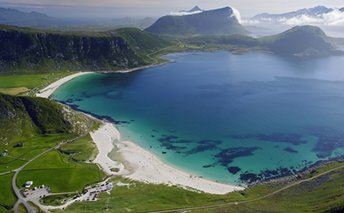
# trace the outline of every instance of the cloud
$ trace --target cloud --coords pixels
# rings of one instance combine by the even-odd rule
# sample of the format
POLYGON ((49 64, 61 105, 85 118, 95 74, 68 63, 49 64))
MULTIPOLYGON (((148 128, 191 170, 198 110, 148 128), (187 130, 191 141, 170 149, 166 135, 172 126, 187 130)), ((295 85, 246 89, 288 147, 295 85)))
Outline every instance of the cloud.
POLYGON ((240 23, 242 23, 242 20, 241 15, 239 11, 240 10, 238 10, 235 8, 231 6, 231 7, 233 11, 233 16, 235 16, 239 22, 240 23))
POLYGON ((305 14, 297 16, 290 18, 263 18, 259 20, 255 19, 246 20, 244 21, 247 25, 248 24, 256 25, 264 23, 273 23, 285 25, 289 26, 302 25, 312 25, 333 26, 344 26, 344 13, 337 9, 335 9, 331 12, 317 15, 309 16, 311 15, 305 15, 305 14))
POLYGON ((310 16, 304 15, 295 17, 290 19, 280 20, 283 24, 288 25, 297 25, 308 24, 319 25, 338 26, 344 26, 344 13, 338 10, 335 10, 329 13, 323 14, 316 16, 310 16))
POLYGON ((198 11, 190 12, 184 11, 181 11, 177 12, 171 12, 170 15, 175 16, 181 16, 190 15, 197 14, 202 12, 204 11, 198 11))

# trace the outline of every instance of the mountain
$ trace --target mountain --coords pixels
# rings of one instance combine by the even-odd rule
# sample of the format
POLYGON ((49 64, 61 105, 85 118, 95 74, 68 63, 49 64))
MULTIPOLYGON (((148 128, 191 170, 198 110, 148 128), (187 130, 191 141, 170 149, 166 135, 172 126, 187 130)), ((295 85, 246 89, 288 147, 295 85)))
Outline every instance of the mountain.
POLYGON ((43 27, 53 25, 61 24, 62 22, 61 20, 51 17, 41 13, 35 12, 23 12, 18 10, 5 8, 0 8, 0 24, 11 25, 27 27, 43 27))
POLYGON ((113 70, 137 67, 153 63, 152 59, 146 55, 169 45, 169 42, 149 33, 136 29, 129 28, 98 33, 68 33, 44 31, 27 28, 22 28, 6 26, 0 26, 0 72, 7 72, 19 70, 38 71, 50 71, 66 69, 71 70, 80 70, 84 69, 99 70, 113 70), (141 46, 149 43, 149 47, 141 46))
POLYGON ((275 53, 285 55, 289 55, 305 57, 310 56, 324 56, 333 54, 337 53, 336 49, 332 44, 329 38, 319 27, 311 26, 298 26, 277 35, 264 37, 259 40, 262 46, 266 48, 275 53))
POLYGON ((3 145, 14 140, 27 139, 35 135, 54 134, 73 134, 83 130, 80 125, 82 120, 87 119, 87 116, 77 115, 68 110, 65 110, 63 106, 47 99, 28 97, 20 97, 5 95, 0 93, 0 145, 3 145))
POLYGON ((243 34, 247 34, 248 32, 239 22, 234 13, 233 9, 229 7, 219 9, 206 11, 190 15, 176 16, 171 15, 162 17, 159 19, 152 25, 145 30, 145 31, 158 34, 169 35, 189 36, 190 35, 214 35, 243 34))
POLYGON ((252 20, 265 21, 277 21, 289 19, 294 18, 301 16, 315 17, 321 15, 329 13, 334 11, 334 9, 325 7, 326 6, 318 6, 313 8, 309 8, 301 9, 296 11, 279 14, 273 14, 265 13, 257 15, 252 18, 252 20))
POLYGON ((187 11, 186 10, 178 11, 181 13, 193 13, 201 12, 205 11, 203 10, 199 7, 198 6, 194 6, 193 8, 187 11))
POLYGON ((192 12, 205 11, 203 10, 197 6, 194 7, 190 10, 187 12, 192 12))
POLYGON ((339 10, 339 11, 344 12, 344 7, 340 9, 339 10))

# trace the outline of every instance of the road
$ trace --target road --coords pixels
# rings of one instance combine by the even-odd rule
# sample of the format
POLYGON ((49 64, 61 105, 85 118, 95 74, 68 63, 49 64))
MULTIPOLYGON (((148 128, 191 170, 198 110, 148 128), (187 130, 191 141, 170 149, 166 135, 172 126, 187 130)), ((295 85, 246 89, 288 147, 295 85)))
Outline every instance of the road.
POLYGON ((196 210, 201 210, 212 209, 222 207, 228 207, 226 206, 245 204, 258 201, 272 196, 288 189, 306 182, 313 180, 322 176, 341 169, 344 169, 344 165, 338 167, 316 175, 312 177, 298 181, 284 187, 273 192, 267 194, 263 196, 258 197, 252 200, 240 201, 234 202, 236 201, 220 204, 209 205, 194 207, 187 208, 173 209, 160 211, 156 211, 153 213, 163 213, 178 212, 182 212, 196 210))
POLYGON ((19 205, 22 204, 23 204, 29 213, 35 213, 36 211, 35 209, 28 204, 28 199, 27 199, 21 194, 20 190, 17 186, 16 181, 17 175, 29 164, 43 155, 55 149, 57 149, 62 145, 66 143, 72 142, 80 138, 85 136, 87 134, 83 134, 83 135, 77 137, 73 139, 67 141, 63 141, 57 145, 48 149, 41 153, 36 156, 28 161, 23 165, 19 168, 13 171, 15 173, 14 174, 12 178, 12 183, 11 183, 13 191, 18 199, 13 208, 14 212, 16 213, 20 212, 18 210, 19 205))

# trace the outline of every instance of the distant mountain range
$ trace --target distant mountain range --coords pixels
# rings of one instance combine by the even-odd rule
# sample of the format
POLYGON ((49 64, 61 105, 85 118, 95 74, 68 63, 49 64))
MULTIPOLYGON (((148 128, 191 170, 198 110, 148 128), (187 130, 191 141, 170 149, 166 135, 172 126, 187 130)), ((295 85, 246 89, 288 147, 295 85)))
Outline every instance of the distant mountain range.
POLYGON ((312 17, 317 16, 324 14, 326 14, 331 12, 335 9, 324 7, 326 6, 319 6, 312 8, 302 9, 295 11, 279 14, 273 14, 267 13, 259 14, 253 17, 252 19, 257 20, 265 21, 283 19, 288 19, 293 18, 304 15, 312 17))
POLYGON ((71 20, 55 18, 42 13, 34 12, 25 12, 14 9, 4 8, 0 8, 0 24, 16 26, 23 27, 48 28, 66 28, 70 29, 77 28, 78 31, 81 26, 84 29, 90 29, 94 30, 99 29, 103 29, 129 27, 136 27, 142 29, 146 28, 152 24, 158 19, 150 17, 142 18, 131 18, 127 17, 105 20, 71 20))
POLYGON ((323 6, 316 6, 318 7, 308 8, 302 9, 295 11, 279 14, 275 14, 265 13, 259 14, 251 18, 250 21, 257 22, 283 23, 293 25, 293 24, 297 25, 304 24, 325 24, 332 25, 337 24, 344 21, 344 8, 338 9, 330 8, 323 6))
POLYGON ((51 17, 41 13, 35 12, 23 12, 18 10, 5 8, 0 8, 0 23, 2 24, 19 26, 32 27, 41 27, 60 24, 62 21, 56 18, 51 17))
POLYGON ((241 34, 247 34, 248 32, 239 22, 232 8, 228 7, 212 10, 202 11, 198 6, 187 12, 194 11, 200 11, 194 14, 178 15, 170 15, 162 17, 159 19, 152 25, 145 30, 148 32, 159 34, 172 35, 186 36, 193 35, 218 35, 241 34))

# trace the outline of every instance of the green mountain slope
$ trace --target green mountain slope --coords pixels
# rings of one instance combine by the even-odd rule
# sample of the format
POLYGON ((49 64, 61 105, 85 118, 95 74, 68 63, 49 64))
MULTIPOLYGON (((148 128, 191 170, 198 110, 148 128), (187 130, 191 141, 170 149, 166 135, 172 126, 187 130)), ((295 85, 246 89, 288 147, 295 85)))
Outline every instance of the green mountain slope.
POLYGON ((233 50, 242 50, 246 51, 251 50, 260 50, 272 52, 279 55, 303 57, 322 56, 337 54, 342 54, 342 52, 336 49, 335 45, 340 45, 340 39, 335 40, 327 36, 320 28, 312 26, 298 26, 277 35, 259 38, 255 38, 247 36, 238 35, 216 36, 196 36, 182 39, 188 44, 200 46, 206 48, 228 49, 233 50))
POLYGON ((20 28, 5 26, 0 26, 0 62, 0 72, 11 71, 18 71, 22 72, 23 70, 34 71, 65 70, 63 69, 74 70, 83 70, 87 69, 96 70, 113 70, 136 67, 152 63, 152 59, 141 57, 151 50, 163 47, 169 44, 158 37, 139 30, 129 29, 122 29, 117 31, 113 31, 98 33, 63 33, 59 32, 43 31, 27 28, 20 28), (141 46, 142 43, 147 45, 141 46))
POLYGON ((249 32, 237 21, 239 20, 235 17, 233 9, 229 7, 219 9, 206 11, 199 13, 190 15, 178 16, 164 16, 159 19, 152 25, 146 29, 147 32, 158 33, 156 34, 175 35, 185 36, 192 35, 217 35, 240 34, 246 34, 249 32))
POLYGON ((78 126, 77 123, 81 120, 85 121, 88 119, 82 116, 78 117, 68 111, 61 105, 47 99, 26 97, 20 97, 5 95, 0 93, 0 146, 20 139, 27 139, 37 135, 58 134, 78 134, 88 128, 83 126, 82 121, 78 126))
POLYGON ((279 34, 274 36, 270 36, 259 39, 262 45, 267 47, 273 52, 286 55, 305 56, 318 56, 329 55, 335 52, 335 49, 331 43, 328 36, 318 27, 312 26, 298 26, 279 34))

